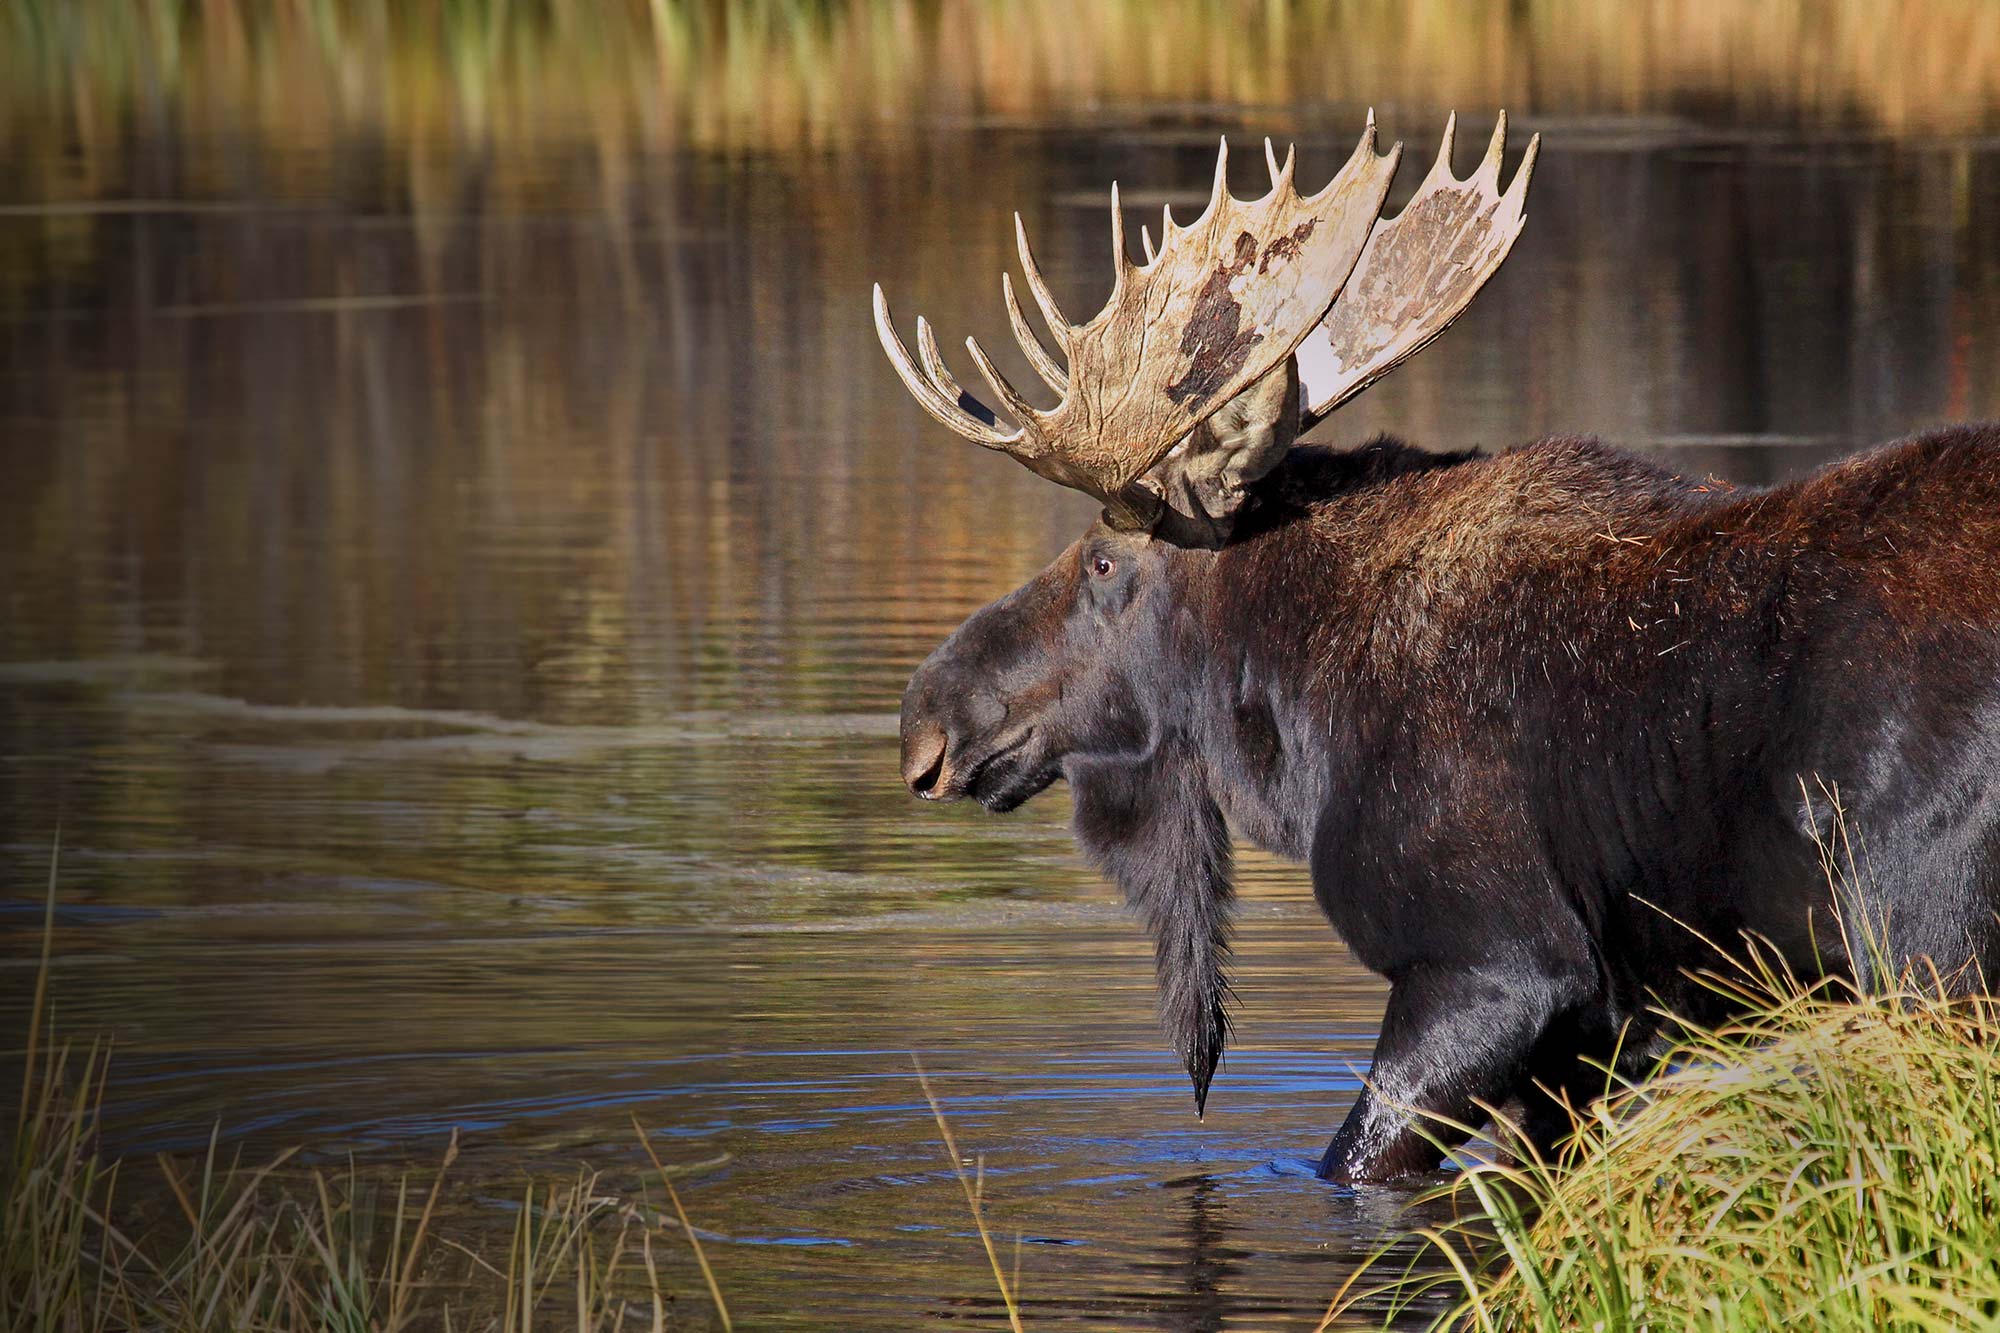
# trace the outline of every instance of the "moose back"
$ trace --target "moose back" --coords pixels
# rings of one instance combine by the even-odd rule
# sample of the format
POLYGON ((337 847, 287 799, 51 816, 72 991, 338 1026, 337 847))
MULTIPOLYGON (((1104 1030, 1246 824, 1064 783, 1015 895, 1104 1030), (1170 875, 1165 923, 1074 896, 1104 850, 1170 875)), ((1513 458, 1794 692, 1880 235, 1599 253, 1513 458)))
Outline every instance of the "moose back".
POLYGON ((1043 347, 1005 284, 1010 323, 1058 406, 1037 409, 968 343, 1013 428, 953 380, 924 321, 911 359, 876 289, 877 330, 906 386, 944 424, 1104 503, 1104 516, 1041 575, 967 620, 915 673, 902 701, 902 776, 916 795, 1012 809, 1061 778, 1072 786, 1077 841, 1132 901, 1154 939, 1162 1020, 1202 1105, 1228 1036, 1232 833, 1310 866, 1317 901, 1357 957, 1392 983, 1369 1083, 1325 1152, 1321 1174, 1348 1181, 1389 1179, 1436 1165, 1447 1121, 1476 1124, 1482 1107, 1511 1103, 1531 1140, 1550 1147, 1614 1060, 1636 1074, 1668 1037, 1659 1013, 1715 1018, 1718 994, 1692 977, 1757 939, 1799 973, 1873 974, 1925 960, 1962 990, 2000 967, 2000 427, 1954 427, 1893 444, 1768 491, 1699 483, 1588 439, 1556 438, 1494 455, 1427 453, 1387 439, 1343 452, 1297 445, 1296 436, 1440 333, 1504 259, 1519 228, 1534 151, 1500 192, 1504 117, 1481 167, 1463 183, 1450 174, 1450 128, 1435 168, 1394 219, 1378 216, 1398 154, 1376 155, 1372 127, 1333 183, 1303 199, 1267 147, 1271 193, 1248 204, 1228 195, 1225 150, 1208 210, 1132 263, 1115 221, 1114 291, 1103 312, 1072 326, 1050 298, 1016 220, 1022 265, 1056 349, 1043 347), (1851 875, 1829 877, 1822 857, 1837 819, 1856 848, 1851 875))

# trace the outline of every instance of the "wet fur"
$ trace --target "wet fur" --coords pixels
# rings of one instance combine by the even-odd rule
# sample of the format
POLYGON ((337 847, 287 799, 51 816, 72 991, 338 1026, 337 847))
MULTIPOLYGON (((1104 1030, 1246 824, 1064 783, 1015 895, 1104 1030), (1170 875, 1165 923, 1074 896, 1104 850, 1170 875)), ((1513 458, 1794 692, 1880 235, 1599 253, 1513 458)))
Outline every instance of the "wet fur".
POLYGON ((1654 1006, 1711 1018, 1715 996, 1686 977, 1750 934, 1771 941, 1802 975, 1826 968, 1876 980, 1850 936, 1864 920, 1880 933, 1892 965, 1926 957, 1968 989, 2000 962, 2000 427, 1946 429, 1867 453, 1785 486, 1753 492, 1689 478, 1589 440, 1552 439, 1493 457, 1426 454, 1386 440, 1347 453, 1300 447, 1259 488, 1221 550, 1183 549, 1095 530, 1037 581, 975 616, 914 678, 905 708, 958 719, 956 699, 999 687, 1007 716, 1036 719, 1022 772, 999 774, 1000 807, 1028 797, 1061 772, 1075 789, 1077 840, 1138 906, 1155 938, 1164 1020, 1202 1099, 1227 1035, 1228 831, 1310 865, 1317 900, 1358 959, 1393 985, 1370 1083, 1321 1163, 1337 1179, 1385 1179, 1436 1164, 1410 1108, 1476 1122, 1478 1103, 1514 1102, 1544 1144, 1568 1125, 1550 1092, 1585 1097, 1602 1081, 1585 1062, 1641 1058, 1657 1036, 1654 1006), (1836 798, 1861 856, 1844 935, 1819 854, 1836 798), (1099 587, 1083 568, 1098 549, 1122 552, 1120 574, 1099 587))

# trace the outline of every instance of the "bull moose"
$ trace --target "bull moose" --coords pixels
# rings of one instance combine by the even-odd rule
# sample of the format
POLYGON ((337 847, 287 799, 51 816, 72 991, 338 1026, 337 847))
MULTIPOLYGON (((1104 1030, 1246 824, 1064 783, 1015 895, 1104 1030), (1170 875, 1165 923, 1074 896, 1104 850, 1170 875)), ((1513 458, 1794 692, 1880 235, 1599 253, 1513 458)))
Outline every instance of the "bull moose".
POLYGON ((913 360, 876 287, 875 318, 884 349, 916 401, 949 428, 1103 504, 1102 517, 1034 580, 974 614, 915 671, 901 703, 901 775, 916 796, 1011 809, 1066 778, 1078 842, 1136 907, 1154 939, 1162 1020, 1202 1107, 1230 1030, 1231 833, 1309 866, 1318 903, 1357 958, 1392 984, 1370 1078, 1319 1165, 1335 1181, 1382 1181, 1436 1166, 1443 1118, 1471 1124, 1480 1106, 1509 1105, 1532 1142, 1550 1147, 1571 1128, 1565 1104, 1600 1091, 1607 1062, 1636 1075, 1667 1039, 1660 1011, 1705 1016, 1720 1002, 1695 976, 1754 938, 1800 974, 1879 982, 1878 971, 1928 960, 1956 988, 1978 989, 2000 954, 2000 426, 1954 426, 1893 443, 1768 490, 1699 483, 1588 438, 1554 437, 1499 453, 1427 453, 1387 438, 1340 452, 1294 439, 1440 333, 1502 262, 1519 231, 1537 142, 1501 191, 1504 115, 1481 166, 1464 182, 1452 175, 1450 126, 1436 164, 1400 213, 1380 217, 1401 148, 1377 155, 1372 117, 1352 156, 1322 191, 1303 198, 1266 144, 1271 190, 1253 202, 1229 193, 1225 140, 1206 211, 1129 256, 1113 186, 1113 292, 1101 312, 1075 326, 1057 308, 1016 217, 1018 257, 1055 349, 1038 340, 1006 278, 1004 303, 1023 353, 1059 404, 1031 405, 970 338, 966 346, 1012 426, 953 380, 923 319, 913 360), (1828 877, 1821 854, 1837 810, 1860 854, 1853 877, 1828 877))

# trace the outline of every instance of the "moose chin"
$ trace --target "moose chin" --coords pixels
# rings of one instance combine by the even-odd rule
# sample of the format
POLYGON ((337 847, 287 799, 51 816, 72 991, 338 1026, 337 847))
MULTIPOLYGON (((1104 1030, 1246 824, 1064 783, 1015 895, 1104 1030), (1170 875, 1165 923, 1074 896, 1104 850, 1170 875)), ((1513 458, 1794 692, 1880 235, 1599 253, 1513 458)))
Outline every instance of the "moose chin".
POLYGON ((1062 777, 1072 787, 1075 838, 1141 915, 1155 943, 1162 1020, 1202 1107, 1229 1036, 1232 834, 1309 866, 1318 903, 1357 958, 1392 985, 1369 1080, 1319 1166, 1332 1180, 1381 1181, 1435 1167, 1449 1132, 1506 1103, 1537 1147, 1554 1148, 1613 1066, 1636 1076, 1672 1036, 1665 1013, 1714 1022, 1724 1001, 1698 978, 1757 941, 1802 978, 1837 973, 1867 987, 1910 965, 1968 992, 2000 968, 2000 426, 1960 426, 1893 443, 1772 490, 1699 483, 1586 438, 1553 438, 1495 455, 1428 453, 1385 438, 1346 452, 1296 445, 1296 437, 1443 331, 1502 262, 1519 231, 1536 145, 1501 191, 1504 121, 1470 180, 1452 176, 1449 145, 1401 213, 1379 216, 1399 152, 1376 154, 1372 126, 1330 185, 1304 198, 1266 145, 1272 190, 1256 202, 1230 196, 1224 155, 1206 211, 1129 258, 1114 203, 1114 294, 1088 324, 1069 324, 1049 294, 1016 219, 1022 266, 1055 348, 1044 347, 1004 282, 1015 337, 1059 404, 1035 408, 967 341, 1011 425, 952 379, 923 320, 913 360, 876 289, 877 332, 918 403, 947 426, 1103 503, 1103 517, 1038 577, 969 618, 913 675, 902 702, 902 778, 918 797, 1013 809, 1062 777), (1822 856, 1837 818, 1860 854, 1853 875, 1829 879, 1822 856))

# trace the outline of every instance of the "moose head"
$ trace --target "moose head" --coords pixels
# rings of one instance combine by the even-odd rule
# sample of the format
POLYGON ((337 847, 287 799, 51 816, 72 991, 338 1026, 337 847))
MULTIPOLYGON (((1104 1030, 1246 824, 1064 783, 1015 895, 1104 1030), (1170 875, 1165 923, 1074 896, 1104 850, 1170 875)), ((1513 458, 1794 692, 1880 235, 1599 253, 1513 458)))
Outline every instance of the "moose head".
POLYGON ((1505 192, 1499 186, 1506 125, 1503 113, 1480 167, 1463 182, 1451 173, 1454 117, 1432 169, 1396 217, 1381 218, 1402 146, 1378 155, 1373 115, 1348 161, 1318 193, 1302 196, 1294 186, 1295 156, 1264 148, 1271 189, 1254 202, 1231 196, 1224 140, 1205 212, 1184 227, 1165 211, 1158 244, 1142 229, 1145 263, 1128 254, 1116 184, 1112 188, 1112 295, 1083 325, 1069 322, 1050 292, 1016 213, 1019 263, 1054 346, 1037 338, 1005 274, 1002 299, 1021 352, 1058 402, 1040 409, 1002 375, 974 338, 965 346, 1005 417, 962 387, 945 364, 928 321, 917 319, 917 357, 905 348, 879 284, 874 291, 875 324, 885 352, 918 404, 950 429, 1102 504, 1100 520, 1034 580, 974 614, 915 672, 902 699, 902 776, 913 793, 930 801, 972 796, 993 811, 1012 809, 1064 776, 1077 792, 1078 835, 1149 916, 1159 953, 1163 1016, 1202 1103, 1225 1039, 1227 835, 1212 791, 1162 755, 1198 751, 1185 691, 1163 687, 1159 667, 1169 644, 1200 632, 1190 606, 1205 563, 1229 546, 1258 482, 1281 462, 1298 436, 1441 334, 1503 261, 1521 229, 1538 136, 1505 192), (1142 847, 1121 864, 1117 847, 1142 847), (1155 837, 1130 836, 1150 820, 1155 837))

